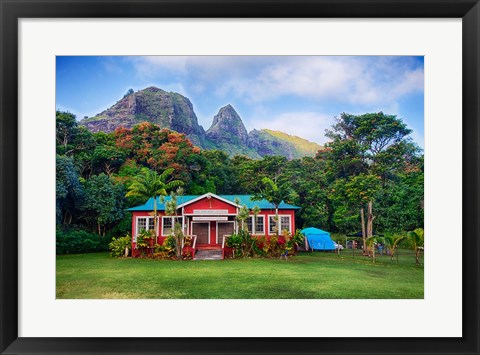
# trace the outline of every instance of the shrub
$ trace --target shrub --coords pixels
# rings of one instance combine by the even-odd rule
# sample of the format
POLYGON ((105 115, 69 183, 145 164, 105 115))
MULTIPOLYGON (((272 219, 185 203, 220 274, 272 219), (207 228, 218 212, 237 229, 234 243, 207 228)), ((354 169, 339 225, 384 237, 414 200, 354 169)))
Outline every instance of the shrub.
POLYGON ((141 250, 139 251, 143 254, 142 255, 146 253, 147 250, 150 245, 150 241, 152 241, 154 237, 154 233, 152 230, 148 230, 142 229, 138 234, 136 240, 136 249, 141 250))
POLYGON ((176 255, 176 238, 172 235, 167 237, 161 245, 159 244, 155 244, 154 248, 154 252, 151 256, 152 258, 157 259, 161 259, 174 258, 176 255))
POLYGON ((125 250, 128 246, 130 249, 132 240, 129 234, 124 237, 121 237, 117 239, 118 238, 113 237, 111 242, 109 243, 110 255, 113 257, 121 257, 125 255, 125 250))
POLYGON ((267 255, 263 248, 266 242, 266 238, 265 236, 255 237, 255 241, 253 244, 253 251, 254 255, 262 257, 264 257, 267 255))
POLYGON ((241 236, 237 234, 232 234, 232 235, 228 237, 226 241, 226 245, 231 248, 240 249, 243 241, 241 236))
POLYGON ((298 228, 292 238, 293 243, 298 246, 299 245, 303 245, 304 243, 304 236, 298 228))
POLYGON ((176 251, 177 243, 176 237, 174 235, 170 235, 164 240, 163 245, 164 249, 168 254, 172 256, 176 255, 176 251))
POLYGON ((245 244, 244 235, 240 233, 240 230, 238 234, 232 234, 226 241, 226 245, 231 248, 234 249, 234 256, 240 257, 244 256, 244 246, 245 244))
POLYGON ((73 229, 69 230, 65 230, 57 229, 56 234, 56 255, 69 254, 73 254, 108 251, 108 246, 111 239, 104 237, 82 230, 77 230, 73 229))
MULTIPOLYGON (((284 245, 285 241, 284 237, 280 236, 272 235, 268 241, 267 239, 267 244, 268 248, 267 255, 271 257, 279 257, 284 251, 284 245)), ((265 251, 265 246, 264 249, 265 251)))

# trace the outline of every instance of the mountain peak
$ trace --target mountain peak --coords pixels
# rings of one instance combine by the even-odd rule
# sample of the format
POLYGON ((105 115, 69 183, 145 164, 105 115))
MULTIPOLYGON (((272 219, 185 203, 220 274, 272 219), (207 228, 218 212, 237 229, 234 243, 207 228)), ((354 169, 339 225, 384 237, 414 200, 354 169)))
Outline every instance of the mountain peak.
POLYGON ((139 91, 140 93, 143 92, 165 92, 165 91, 157 87, 153 86, 150 86, 144 89, 139 91))
POLYGON ((105 132, 113 132, 117 127, 122 126, 126 128, 130 128, 139 123, 146 122, 152 123, 164 128, 171 129, 184 134, 195 144, 200 146, 204 146, 204 130, 199 124, 193 109, 193 106, 189 99, 177 93, 167 92, 154 86, 151 86, 144 89, 125 96, 109 108, 93 117, 82 120, 80 124, 85 126, 90 130, 94 132, 102 131, 105 132))
POLYGON ((212 126, 207 131, 207 137, 218 142, 231 143, 239 143, 246 144, 248 138, 248 134, 242 120, 231 104, 228 104, 219 110, 218 114, 214 116, 212 126))
POLYGON ((230 104, 228 104, 220 108, 219 112, 227 110, 227 111, 231 111, 230 110, 235 112, 236 114, 236 112, 232 105, 230 104))
POLYGON ((94 132, 112 132, 119 127, 131 128, 139 123, 147 122, 185 134, 196 145, 205 149, 219 149, 230 155, 241 154, 256 159, 269 155, 281 155, 291 159, 299 158, 303 156, 314 156, 320 146, 316 144, 282 132, 265 129, 258 130, 254 129, 248 134, 241 118, 231 104, 221 107, 213 119, 213 123, 206 133, 199 124, 190 100, 178 93, 165 91, 155 86, 151 86, 135 92, 128 91, 126 95, 109 108, 93 117, 82 119, 79 124, 94 132))

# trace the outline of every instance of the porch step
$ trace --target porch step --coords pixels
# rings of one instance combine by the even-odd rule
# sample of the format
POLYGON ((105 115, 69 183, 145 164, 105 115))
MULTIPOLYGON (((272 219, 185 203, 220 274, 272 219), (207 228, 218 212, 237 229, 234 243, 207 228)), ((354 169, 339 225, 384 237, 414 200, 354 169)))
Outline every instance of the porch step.
POLYGON ((218 249, 208 250, 210 249, 200 249, 196 251, 194 260, 221 260, 222 258, 222 251, 218 249))

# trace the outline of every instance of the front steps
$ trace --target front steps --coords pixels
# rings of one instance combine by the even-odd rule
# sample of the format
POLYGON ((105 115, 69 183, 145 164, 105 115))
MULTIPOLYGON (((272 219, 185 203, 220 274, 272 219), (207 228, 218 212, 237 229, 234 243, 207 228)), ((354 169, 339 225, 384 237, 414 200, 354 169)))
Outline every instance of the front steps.
POLYGON ((222 250, 220 249, 200 249, 196 251, 194 260, 221 260, 222 258, 222 250))

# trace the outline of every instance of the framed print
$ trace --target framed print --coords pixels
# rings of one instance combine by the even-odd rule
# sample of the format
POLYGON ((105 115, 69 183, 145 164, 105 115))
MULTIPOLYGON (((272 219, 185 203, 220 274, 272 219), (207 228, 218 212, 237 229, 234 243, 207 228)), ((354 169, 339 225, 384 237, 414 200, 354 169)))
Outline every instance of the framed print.
POLYGON ((52 353, 417 353, 478 354, 478 233, 479 5, 477 1, 303 1, 299 2, 163 1, 42 1, 1 1, 1 189, 0 350, 1 354, 52 353))

